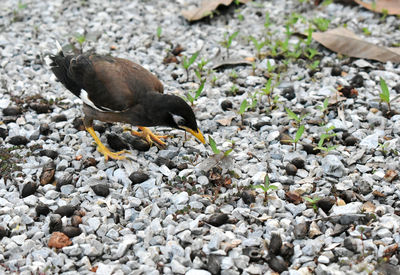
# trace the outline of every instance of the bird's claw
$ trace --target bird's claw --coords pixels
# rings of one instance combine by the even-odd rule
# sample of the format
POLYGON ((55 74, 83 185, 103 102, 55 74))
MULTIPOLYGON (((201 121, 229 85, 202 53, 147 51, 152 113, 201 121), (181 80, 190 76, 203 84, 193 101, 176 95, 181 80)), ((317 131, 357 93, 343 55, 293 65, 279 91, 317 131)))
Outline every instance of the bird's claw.
POLYGON ((109 158, 116 160, 122 160, 126 159, 126 156, 121 156, 121 154, 124 154, 128 152, 124 150, 123 151, 115 152, 111 152, 107 147, 103 146, 98 146, 96 150, 103 154, 106 161, 108 161, 109 158))
POLYGON ((166 147, 166 143, 160 139, 162 138, 164 139, 168 137, 167 135, 155 135, 155 134, 151 132, 151 130, 145 127, 140 127, 138 128, 142 131, 140 132, 129 129, 125 129, 125 131, 128 130, 132 133, 131 134, 142 138, 146 140, 149 143, 150 147, 153 143, 154 142, 156 143, 157 147, 165 148, 166 147))

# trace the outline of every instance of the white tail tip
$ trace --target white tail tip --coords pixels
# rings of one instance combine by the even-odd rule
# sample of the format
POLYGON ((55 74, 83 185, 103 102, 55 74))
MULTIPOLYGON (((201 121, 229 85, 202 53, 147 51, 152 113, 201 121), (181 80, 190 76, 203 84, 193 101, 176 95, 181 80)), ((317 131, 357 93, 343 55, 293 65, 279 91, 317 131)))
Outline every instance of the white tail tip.
POLYGON ((56 44, 58 52, 63 52, 62 48, 59 42, 56 40, 56 44))

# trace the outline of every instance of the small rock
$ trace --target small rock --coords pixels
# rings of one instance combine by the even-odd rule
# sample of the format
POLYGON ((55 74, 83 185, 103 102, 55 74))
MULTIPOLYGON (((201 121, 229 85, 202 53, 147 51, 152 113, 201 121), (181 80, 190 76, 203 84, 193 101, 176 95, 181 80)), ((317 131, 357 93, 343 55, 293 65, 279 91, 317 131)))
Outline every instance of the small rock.
POLYGON ((229 216, 227 214, 223 214, 219 213, 218 214, 214 214, 208 219, 208 223, 214 226, 218 227, 222 225, 227 223, 229 219, 229 216))
POLYGON ((356 137, 352 136, 349 136, 344 140, 344 144, 347 146, 355 146, 359 141, 356 137))
POLYGON ((2 226, 0 226, 0 240, 4 237, 8 237, 9 235, 9 230, 5 228, 2 226))
POLYGON ((98 184, 91 187, 95 194, 99 196, 106 197, 108 196, 110 192, 109 187, 105 184, 98 184))
POLYGON ((50 111, 50 106, 48 104, 40 103, 32 103, 31 105, 30 103, 30 108, 34 110, 35 112, 36 110, 36 113, 40 114, 45 113, 49 113, 50 111))
POLYGON ((295 157, 297 158, 293 158, 291 162, 291 163, 297 167, 297 169, 304 169, 305 165, 305 163, 304 159, 303 159, 299 157, 295 157))
POLYGON ((76 209, 76 207, 75 206, 65 205, 60 207, 53 213, 58 214, 62 217, 66 216, 67 217, 71 217, 76 209))
POLYGON ((251 203, 255 203, 255 195, 254 191, 246 190, 242 192, 241 195, 240 195, 244 203, 248 204, 249 206, 251 203))
POLYGON ((280 251, 282 244, 282 240, 280 235, 275 233, 274 232, 271 236, 270 244, 269 245, 268 250, 269 254, 276 255, 277 255, 281 252, 280 251))
POLYGON ((41 185, 45 185, 50 183, 53 182, 54 178, 56 165, 55 164, 53 161, 51 161, 44 166, 43 169, 42 173, 40 177, 40 183, 41 185))
POLYGON ((40 125, 39 129, 39 133, 42 135, 46 136, 50 134, 51 132, 49 125, 46 123, 44 123, 40 125))
POLYGON ((329 197, 325 197, 317 201, 317 206, 320 208, 327 214, 335 203, 336 202, 335 198, 329 197))
POLYGON ((134 149, 139 151, 143 151, 144 152, 149 150, 150 148, 150 144, 144 140, 140 138, 131 136, 133 137, 129 139, 129 143, 132 147, 134 149))
POLYGON ((342 70, 340 67, 341 66, 334 66, 331 71, 331 75, 334 76, 341 76, 342 70))
POLYGON ((156 164, 161 167, 163 165, 164 165, 170 169, 176 168, 176 164, 172 161, 169 159, 161 157, 157 157, 157 159, 155 161, 156 164))
POLYGON ((48 149, 44 149, 39 152, 40 157, 41 156, 46 156, 54 160, 55 159, 57 158, 59 154, 56 151, 48 149))
POLYGON ((72 242, 69 238, 68 236, 61 232, 53 232, 49 240, 48 245, 51 248, 55 248, 59 249, 72 244, 72 242))
POLYGON ((302 145, 304 151, 308 154, 317 154, 321 151, 319 149, 315 150, 314 148, 316 147, 311 144, 306 143, 302 145))
POLYGON ((80 223, 81 224, 82 224, 82 220, 81 216, 75 215, 74 214, 71 218, 71 225, 75 227, 78 227, 80 223))
POLYGON ((354 87, 363 87, 364 83, 364 78, 359 74, 355 75, 351 80, 351 85, 354 87))
POLYGON ((231 110, 233 107, 233 106, 232 102, 228 100, 225 100, 221 102, 221 107, 223 111, 231 110))
POLYGON ((9 139, 9 143, 16 146, 26 145, 29 141, 26 137, 22 136, 14 136, 9 139))
POLYGON ((21 108, 13 106, 11 106, 6 108, 2 111, 4 116, 16 116, 22 114, 22 112, 21 108))
POLYGON ((46 205, 42 203, 39 203, 36 207, 35 209, 37 217, 38 216, 42 215, 47 216, 50 212, 50 208, 46 205))
POLYGON ((61 179, 57 180, 56 187, 56 191, 60 192, 61 191, 61 187, 63 186, 72 184, 73 178, 73 174, 64 174, 64 175, 61 179))
POLYGON ((23 187, 21 193, 21 197, 24 198, 28 196, 33 195, 36 191, 38 187, 36 183, 32 182, 27 182, 23 187))
POLYGON ((278 256, 271 256, 273 257, 269 257, 269 260, 268 258, 267 262, 270 268, 279 273, 281 273, 287 270, 288 268, 288 264, 282 257, 278 256))
POLYGON ((335 177, 340 178, 346 175, 347 173, 345 168, 343 164, 337 156, 333 155, 328 155, 323 158, 322 163, 322 168, 324 171, 326 175, 335 177))
POLYGON ((73 120, 72 124, 75 129, 79 131, 84 131, 85 129, 85 125, 84 127, 83 121, 81 117, 77 117, 73 120))
POLYGON ((62 227, 62 223, 61 216, 59 215, 52 215, 50 218, 49 228, 49 232, 51 233, 61 231, 62 227))
POLYGON ((282 96, 289 100, 291 100, 295 98, 296 96, 295 91, 293 86, 289 86, 289 87, 284 88, 281 93, 282 96))
POLYGON ((138 184, 143 182, 149 179, 149 176, 143 172, 137 171, 138 172, 133 172, 129 177, 133 184, 138 184))
POLYGON ((294 164, 288 163, 285 168, 287 174, 293 176, 295 176, 297 174, 297 170, 298 170, 296 166, 294 164))
POLYGON ((208 271, 212 273, 213 275, 215 274, 219 274, 221 270, 221 264, 218 256, 212 254, 208 256, 207 267, 208 271))
POLYGON ((283 243, 283 244, 281 248, 280 254, 286 259, 290 259, 294 254, 294 245, 291 243, 283 243))
POLYGON ((307 235, 309 227, 309 223, 303 222, 294 225, 294 229, 293 232, 296 239, 302 239, 307 235))
POLYGON ((0 128, 0 136, 3 140, 4 139, 8 136, 8 130, 5 128, 0 128))
POLYGON ((178 164, 177 169, 180 171, 187 169, 188 169, 188 164, 186 163, 180 163, 182 164, 178 164))
POLYGON ((356 241, 352 238, 350 237, 348 237, 344 239, 344 247, 353 252, 357 252, 357 245, 356 241))
POLYGON ((311 223, 309 229, 308 236, 309 234, 309 238, 313 239, 314 238, 321 235, 323 233, 321 232, 319 227, 315 221, 314 221, 312 222, 311 223))
POLYGON ((85 168, 93 166, 96 166, 97 164, 97 163, 96 159, 92 157, 90 157, 86 158, 83 162, 83 167, 85 168))
POLYGON ((109 144, 110 148, 114 150, 119 151, 126 149, 129 149, 129 145, 119 136, 115 134, 106 134, 107 142, 109 144))
POLYGON ((287 191, 285 194, 286 199, 290 202, 296 205, 297 205, 303 202, 303 200, 302 198, 297 192, 293 191, 287 191))
POLYGON ((318 262, 324 264, 329 264, 330 261, 328 257, 323 255, 322 255, 318 257, 318 262))
POLYGON ((71 226, 67 226, 62 228, 61 232, 68 236, 70 238, 72 238, 78 236, 82 233, 82 230, 78 227, 71 226))

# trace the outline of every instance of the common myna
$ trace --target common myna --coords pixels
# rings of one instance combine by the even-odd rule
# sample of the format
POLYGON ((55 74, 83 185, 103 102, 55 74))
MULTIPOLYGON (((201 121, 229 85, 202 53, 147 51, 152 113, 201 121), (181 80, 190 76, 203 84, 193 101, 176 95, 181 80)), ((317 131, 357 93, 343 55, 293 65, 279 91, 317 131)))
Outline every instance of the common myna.
POLYGON ((93 120, 98 120, 106 122, 122 122, 137 126, 142 132, 130 131, 134 135, 144 137, 150 144, 153 140, 162 146, 166 144, 159 139, 167 136, 157 136, 145 127, 154 126, 166 126, 184 130, 190 133, 204 144, 205 140, 197 125, 196 119, 192 109, 182 98, 174 95, 163 94, 163 86, 157 77, 141 66, 135 63, 125 59, 93 54, 64 55, 61 47, 57 42, 58 54, 49 56, 48 62, 53 72, 57 78, 66 88, 83 101, 84 125, 96 142, 98 151, 104 154, 105 159, 111 158, 116 159, 125 159, 121 154, 125 152, 111 152, 98 138, 92 126, 93 120))

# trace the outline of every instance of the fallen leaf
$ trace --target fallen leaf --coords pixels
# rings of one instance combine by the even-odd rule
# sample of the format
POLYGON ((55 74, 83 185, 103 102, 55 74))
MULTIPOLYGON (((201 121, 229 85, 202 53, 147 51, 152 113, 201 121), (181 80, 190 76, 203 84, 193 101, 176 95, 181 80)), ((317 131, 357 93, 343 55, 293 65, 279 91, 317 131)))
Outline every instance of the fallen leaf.
POLYGON ((48 243, 48 247, 53 248, 58 248, 56 249, 62 248, 66 246, 68 246, 72 244, 72 242, 68 236, 61 232, 53 232, 53 233, 50 238, 48 243))
MULTIPOLYGON (((203 0, 199 7, 190 10, 186 10, 182 11, 182 15, 189 21, 196 21, 201 19, 212 14, 213 11, 217 9, 219 5, 223 5, 228 6, 234 1, 232 0, 203 0)), ((244 3, 244 4, 250 1, 251 0, 239 0, 240 3, 244 3)))
POLYGON ((360 0, 353 0, 357 3, 365 8, 375 12, 384 13, 386 13, 390 15, 399 15, 400 13, 400 1, 398 0, 379 0, 371 1, 368 3, 365 2, 360 0))
POLYGON ((385 196, 382 192, 375 190, 371 193, 376 197, 385 197, 385 196))
POLYGON ((337 198, 336 202, 337 206, 342 206, 346 205, 345 201, 343 199, 339 198, 337 198))
POLYGON ((394 170, 390 170, 392 169, 388 170, 387 170, 385 174, 384 178, 387 182, 391 182, 398 177, 398 173, 394 170))
POLYGON ((350 57, 354 57, 375 60, 382 62, 400 62, 400 53, 393 49, 381 46, 376 45, 363 40, 351 31, 345 28, 341 27, 324 32, 316 32, 312 34, 313 39, 323 45, 327 48, 335 52, 346 55, 350 57))
POLYGON ((368 201, 364 203, 362 207, 362 211, 369 213, 374 213, 375 211, 376 206, 372 203, 372 202, 368 201))
POLYGON ((215 121, 218 122, 220 125, 225 126, 230 126, 233 118, 235 117, 232 116, 228 117, 221 119, 215 121))
POLYGON ((296 192, 290 191, 289 191, 285 193, 286 199, 290 202, 296 205, 302 203, 303 201, 302 197, 296 192))
POLYGON ((399 245, 396 243, 392 245, 385 249, 384 252, 385 255, 390 255, 390 256, 394 254, 398 249, 399 245))

